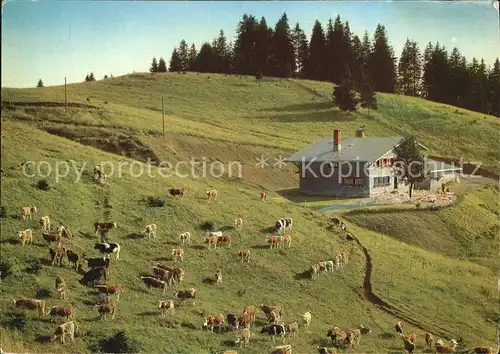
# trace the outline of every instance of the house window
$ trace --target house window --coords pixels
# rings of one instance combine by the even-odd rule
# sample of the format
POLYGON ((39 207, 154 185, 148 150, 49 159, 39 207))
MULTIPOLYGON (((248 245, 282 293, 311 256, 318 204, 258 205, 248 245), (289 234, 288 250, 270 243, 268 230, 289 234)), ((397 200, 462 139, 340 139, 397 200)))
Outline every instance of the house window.
POLYGON ((364 178, 356 178, 354 179, 354 183, 356 186, 360 186, 364 185, 364 178))
POLYGON ((364 179, 362 178, 343 178, 343 185, 346 186, 350 187, 359 186, 363 186, 364 184, 364 179))
POLYGON ((374 187, 382 186, 386 186, 390 185, 390 176, 385 176, 383 177, 374 177, 374 187))

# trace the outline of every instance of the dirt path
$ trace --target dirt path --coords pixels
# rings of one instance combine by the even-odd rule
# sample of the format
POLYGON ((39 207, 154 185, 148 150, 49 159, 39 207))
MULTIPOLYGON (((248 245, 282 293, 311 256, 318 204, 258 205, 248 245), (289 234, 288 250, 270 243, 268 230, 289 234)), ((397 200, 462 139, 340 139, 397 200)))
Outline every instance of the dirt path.
POLYGON ((366 258, 365 271, 363 286, 364 297, 378 308, 388 314, 397 318, 402 321, 410 324, 418 328, 423 331, 428 332, 443 337, 449 337, 449 331, 439 326, 433 325, 432 327, 418 321, 394 306, 386 302, 374 293, 372 287, 372 273, 373 267, 372 258, 369 251, 360 241, 356 236, 351 233, 349 233, 364 253, 366 258))

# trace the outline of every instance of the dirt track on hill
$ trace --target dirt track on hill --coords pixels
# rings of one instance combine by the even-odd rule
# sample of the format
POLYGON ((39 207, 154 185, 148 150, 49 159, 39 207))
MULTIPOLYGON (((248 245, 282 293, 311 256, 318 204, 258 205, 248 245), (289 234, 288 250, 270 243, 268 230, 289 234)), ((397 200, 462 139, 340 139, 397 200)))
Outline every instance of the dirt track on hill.
POLYGON ((351 233, 348 234, 353 238, 364 253, 366 261, 365 268, 365 275, 363 285, 363 294, 367 301, 368 301, 375 305, 376 307, 390 315, 395 317, 402 321, 410 324, 420 329, 420 330, 444 337, 450 337, 449 331, 439 326, 433 325, 432 327, 420 322, 382 299, 373 292, 372 283, 372 277, 373 265, 372 258, 369 251, 360 241, 356 236, 351 233))

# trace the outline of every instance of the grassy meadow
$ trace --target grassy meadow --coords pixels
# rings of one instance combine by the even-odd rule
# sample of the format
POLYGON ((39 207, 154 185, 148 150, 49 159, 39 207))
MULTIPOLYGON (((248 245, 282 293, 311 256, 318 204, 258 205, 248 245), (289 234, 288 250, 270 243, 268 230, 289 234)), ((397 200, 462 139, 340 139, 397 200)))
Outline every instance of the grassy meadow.
MULTIPOLYGON (((310 330, 288 340, 297 354, 316 353, 315 345, 329 345, 325 331, 334 325, 351 329, 362 323, 373 331, 362 339, 359 347, 344 350, 348 353, 402 353, 402 346, 391 330, 398 318, 381 310, 363 297, 366 260, 362 248, 331 227, 328 215, 312 212, 310 203, 321 205, 322 200, 294 203, 276 191, 296 187, 298 177, 293 166, 258 168, 255 158, 285 156, 339 127, 350 137, 358 127, 364 127, 368 136, 391 136, 414 132, 434 154, 481 161, 493 171, 500 171, 497 149, 498 120, 489 116, 414 98, 377 94, 380 110, 344 114, 331 107, 331 84, 310 81, 266 79, 259 83, 249 76, 170 74, 137 74, 95 82, 68 85, 68 100, 73 105, 67 113, 53 102, 64 102, 64 86, 35 89, 2 89, 2 205, 8 210, 1 220, 1 250, 4 272, 2 277, 0 316, 0 340, 5 351, 56 352, 102 352, 98 342, 124 329, 143 352, 186 353, 214 353, 233 348, 234 333, 209 333, 200 329, 205 315, 240 313, 246 304, 283 304, 285 322, 298 321, 302 312, 311 311, 313 319, 310 330), (52 266, 36 220, 24 221, 19 218, 20 206, 36 204, 40 215, 49 215, 54 226, 61 222, 70 227, 75 237, 67 246, 90 257, 100 256, 92 247, 98 239, 92 232, 94 221, 117 221, 118 229, 110 231, 110 239, 122 246, 120 261, 112 263, 109 284, 120 283, 124 287, 115 321, 98 320, 94 305, 99 298, 93 290, 78 283, 81 276, 67 266, 52 266), (192 158, 225 163, 238 160, 242 165, 241 179, 235 176, 183 178, 177 176, 159 177, 157 167, 150 167, 155 177, 133 175, 148 158, 178 162, 192 158), (39 320, 34 312, 15 309, 11 298, 44 298, 48 306, 72 304, 82 332, 74 344, 44 343, 45 336, 51 335, 56 326, 47 319, 39 320), (186 277, 183 284, 171 287, 163 298, 160 289, 149 293, 138 277, 149 272, 157 261, 174 265, 169 253, 178 243, 178 233, 191 231, 194 245, 184 247, 186 277), (74 171, 57 183, 53 175, 47 177, 52 189, 42 192, 36 185, 40 177, 26 177, 20 167, 26 161, 47 161, 52 168, 62 160, 85 170, 77 184, 74 171), (268 227, 285 215, 294 218, 291 249, 270 250, 263 246, 268 227), (313 282, 304 272, 315 262, 330 259, 343 249, 351 250, 350 261, 342 271, 321 276, 313 282), (158 299, 171 299, 175 290, 199 288, 199 301, 180 305, 172 315, 162 319, 157 308, 158 299), (206 250, 199 224, 210 221, 233 237, 233 246, 206 250), (100 162, 135 164, 132 172, 126 167, 121 177, 112 175, 104 186, 93 181, 92 167, 100 162), (62 275, 69 283, 68 301, 60 300, 53 286, 55 276, 62 275), (17 231, 30 227, 35 231, 35 245, 23 247, 17 242, 17 231), (152 221, 159 226, 156 240, 133 236, 152 221), (188 195, 184 199, 168 196, 169 187, 185 187, 188 195), (152 208, 143 200, 151 195, 165 200, 165 207, 152 208), (204 192, 207 185, 220 191, 217 201, 207 201, 204 192), (165 98, 166 138, 162 138, 161 95, 165 98), (237 251, 250 249, 250 264, 238 262, 237 251), (219 288, 211 283, 219 267, 225 277, 219 288), (243 230, 230 229, 238 213, 244 220, 243 230), (261 202, 258 197, 261 190, 268 190, 268 202, 261 202)), ((406 324, 407 331, 424 335, 423 328, 446 334, 445 340, 462 338, 465 345, 494 345, 494 321, 498 319, 494 249, 498 216, 498 190, 490 186, 466 190, 456 205, 438 210, 344 213, 350 229, 369 251, 373 262, 372 283, 374 292, 417 325, 406 324)), ((238 349, 238 353, 260 354, 272 351, 272 339, 258 333, 265 320, 260 314, 249 347, 238 349)), ((417 352, 429 352, 421 336, 417 342, 417 352)))

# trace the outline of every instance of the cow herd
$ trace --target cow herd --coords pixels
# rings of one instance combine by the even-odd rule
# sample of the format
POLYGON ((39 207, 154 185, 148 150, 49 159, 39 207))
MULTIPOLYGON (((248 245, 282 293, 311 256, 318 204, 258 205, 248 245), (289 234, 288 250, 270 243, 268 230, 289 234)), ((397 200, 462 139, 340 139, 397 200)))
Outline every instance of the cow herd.
MULTIPOLYGON (((96 304, 94 308, 102 319, 106 320, 109 314, 113 320, 117 312, 119 299, 123 289, 121 284, 107 284, 111 263, 111 256, 115 255, 114 263, 119 261, 121 246, 117 243, 107 242, 108 232, 119 227, 116 222, 97 222, 93 224, 94 234, 100 234, 102 242, 94 244, 94 251, 98 251, 102 257, 89 258, 62 245, 67 240, 72 240, 72 234, 66 226, 60 225, 55 233, 51 233, 51 225, 49 216, 42 216, 39 221, 42 237, 47 243, 57 242, 57 247, 49 248, 52 265, 62 265, 65 258, 78 273, 86 263, 88 269, 79 282, 85 286, 91 286, 107 298, 104 302, 96 304), (116 300, 111 302, 111 296, 115 296, 116 300)), ((260 334, 271 336, 274 344, 276 337, 281 337, 284 344, 286 339, 298 336, 300 326, 307 332, 312 320, 311 312, 307 311, 299 316, 300 322, 283 323, 282 319, 284 308, 278 304, 272 306, 261 304, 260 306, 246 305, 240 315, 230 313, 225 316, 221 313, 205 317, 200 327, 212 332, 226 330, 236 332, 236 344, 247 346, 254 335, 250 328, 255 323, 257 314, 262 313, 268 324, 260 330, 260 334)), ((16 307, 37 311, 40 318, 49 315, 52 321, 62 318, 66 321, 57 327, 52 337, 52 341, 59 337, 64 345, 68 336, 72 342, 78 329, 73 307, 69 306, 53 306, 45 313, 46 301, 35 299, 13 300, 16 307)), ((156 263, 152 268, 152 274, 139 277, 149 293, 158 288, 165 295, 168 286, 182 283, 185 276, 185 270, 180 267, 156 263)), ((357 328, 343 330, 335 326, 326 332, 335 348, 316 347, 318 353, 337 354, 337 348, 353 347, 359 345, 362 336, 369 334, 370 330, 361 325, 357 328)), ((293 225, 293 219, 288 217, 276 221, 273 228, 276 234, 265 238, 265 242, 272 249, 281 247, 290 249, 292 242, 291 232, 293 225)), ((194 307, 199 296, 197 287, 175 291, 174 299, 158 300, 158 310, 162 317, 174 314, 176 301, 182 303, 189 300, 194 307)), ((330 259, 313 264, 309 270, 312 280, 317 279, 320 274, 342 269, 348 263, 349 251, 343 250, 330 259)), ((206 231, 204 242, 209 250, 221 245, 231 247, 232 237, 219 231, 206 231)), ((172 250, 171 256, 177 262, 184 262, 184 253, 183 246, 192 244, 191 233, 187 231, 179 234, 179 246, 172 250)), ((403 334, 402 325, 399 321, 394 330, 403 338, 405 351, 412 353, 415 348, 415 337, 403 334)), ((67 299, 69 289, 68 284, 62 276, 56 276, 55 287, 61 300, 67 299)), ((33 232, 30 228, 18 232, 21 245, 26 246, 33 243, 33 232)), ((38 211, 35 206, 21 207, 21 216, 23 220, 31 219, 38 211)), ((154 223, 145 226, 141 231, 150 239, 156 239, 157 227, 154 223)), ((435 347, 437 352, 442 353, 455 351, 456 341, 450 347, 437 340, 435 347)), ((291 343, 275 347, 273 353, 291 354, 292 348, 291 343)), ((250 250, 240 250, 236 253, 242 262, 250 262, 250 250)), ((184 188, 173 188, 168 191, 173 197, 178 196, 183 197, 187 194, 184 188)), ((217 269, 214 275, 216 287, 223 283, 222 269, 217 269)), ((218 195, 217 190, 206 188, 207 198, 216 200, 218 195)), ((235 228, 239 229, 243 228, 243 218, 238 215, 234 221, 235 228)), ((348 232, 345 224, 334 218, 333 222, 345 232, 348 232)), ((260 196, 260 200, 265 201, 267 197, 263 191, 260 196)), ((430 333, 425 342, 432 341, 430 333)), ((490 353, 487 351, 476 351, 476 353, 490 353)), ((101 175, 98 168, 96 174, 101 175)))

